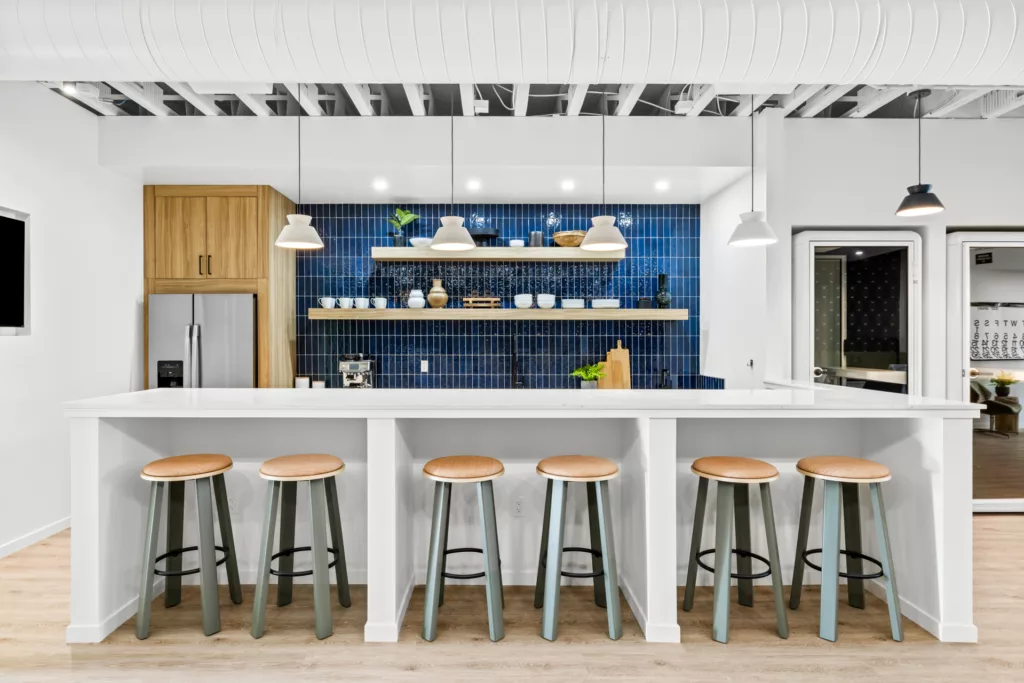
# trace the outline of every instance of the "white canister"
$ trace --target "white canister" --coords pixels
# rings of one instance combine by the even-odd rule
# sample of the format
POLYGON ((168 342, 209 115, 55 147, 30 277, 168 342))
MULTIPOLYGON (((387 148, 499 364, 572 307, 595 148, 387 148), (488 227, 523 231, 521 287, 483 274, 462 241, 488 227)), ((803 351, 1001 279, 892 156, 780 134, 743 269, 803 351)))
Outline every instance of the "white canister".
POLYGON ((323 380, 314 380, 312 383, 312 389, 326 389, 326 382, 323 380))
POLYGON ((300 376, 295 378, 295 389, 310 389, 310 378, 307 376, 300 376))

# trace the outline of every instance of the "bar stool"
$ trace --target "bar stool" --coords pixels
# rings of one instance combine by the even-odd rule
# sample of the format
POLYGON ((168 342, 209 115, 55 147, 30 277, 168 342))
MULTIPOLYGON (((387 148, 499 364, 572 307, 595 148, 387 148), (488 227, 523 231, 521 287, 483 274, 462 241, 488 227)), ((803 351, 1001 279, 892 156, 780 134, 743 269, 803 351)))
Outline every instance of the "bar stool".
POLYGON ((457 455, 433 459, 424 465, 423 474, 435 482, 432 523, 429 549, 424 618, 422 636, 427 642, 436 640, 439 606, 443 604, 444 578, 459 580, 485 578, 490 640, 497 641, 504 637, 503 609, 503 591, 492 481, 505 474, 503 464, 499 460, 485 456, 457 455), (483 548, 447 548, 448 530, 450 518, 451 487, 453 483, 477 483, 478 501, 483 540, 483 548), (483 553, 484 572, 469 574, 446 573, 446 555, 468 552, 483 553))
POLYGON ((230 595, 233 604, 241 604, 242 596, 224 476, 232 467, 232 459, 223 454, 192 454, 165 458, 151 462, 141 470, 141 479, 151 482, 142 567, 142 576, 136 622, 136 637, 145 640, 149 634, 154 575, 166 577, 164 607, 173 607, 181 602, 181 577, 199 573, 200 579, 203 632, 208 636, 220 631, 217 566, 226 564, 230 595), (199 546, 182 547, 185 481, 195 481, 199 527, 199 546), (157 556, 162 493, 166 483, 168 490, 168 513, 166 537, 167 552, 157 556), (199 551, 199 567, 182 571, 182 554, 199 551), (222 545, 215 545, 213 502, 215 497, 222 545), (156 569, 156 563, 166 559, 166 569, 156 569), (216 550, 224 553, 220 561, 215 558, 216 550))
POLYGON ((621 613, 611 514, 608 482, 619 475, 619 467, 613 462, 603 457, 580 455, 562 455, 547 458, 538 463, 536 472, 548 480, 534 604, 536 608, 544 608, 542 619, 542 637, 550 641, 557 639, 559 602, 561 577, 594 578, 595 603, 607 610, 609 638, 616 640, 622 637, 621 613), (563 548, 568 484, 574 482, 587 483, 587 489, 591 548, 571 547, 563 548), (562 555, 564 551, 589 553, 592 557, 592 572, 586 573, 561 571, 562 555))
POLYGON ((880 483, 891 480, 890 471, 884 464, 868 460, 843 456, 816 456, 800 459, 796 469, 805 476, 790 605, 795 610, 799 605, 805 564, 822 573, 819 637, 834 642, 837 638, 838 585, 840 576, 848 579, 848 601, 852 607, 864 609, 864 579, 884 578, 893 640, 903 641, 902 617, 880 483), (868 484, 871 495, 881 560, 862 554, 859 491, 860 484, 868 484), (807 549, 808 537, 816 479, 824 480, 823 532, 822 549, 807 549), (845 550, 840 549, 840 518, 845 522, 845 550), (863 573, 863 560, 879 567, 877 572, 863 573), (814 565, 807 556, 822 553, 822 566, 814 565), (839 571, 839 555, 847 556, 847 572, 839 571))
POLYGON ((727 644, 729 629, 729 595, 731 578, 738 579, 738 603, 745 606, 753 606, 753 580, 771 575, 776 610, 778 634, 782 638, 788 638, 789 633, 787 616, 785 612, 780 563, 770 486, 780 475, 773 465, 759 460, 739 457, 713 456, 698 459, 691 465, 691 471, 700 477, 692 535, 683 610, 692 610, 698 566, 714 573, 713 616, 713 640, 727 644), (748 485, 759 484, 769 555, 769 559, 751 552, 750 510, 748 485), (717 481, 716 545, 714 549, 700 550, 708 487, 710 480, 717 481), (753 558, 769 567, 761 573, 752 573, 753 558), (715 557, 715 564, 712 568, 701 561, 701 557, 712 553, 715 557), (730 573, 732 554, 737 556, 737 573, 730 573), (736 548, 731 548, 735 513, 736 548))
POLYGON ((333 634, 331 611, 329 569, 335 569, 339 603, 346 608, 351 605, 336 478, 346 467, 341 459, 328 454, 301 454, 274 458, 263 463, 258 474, 269 482, 254 601, 251 635, 258 639, 264 635, 269 578, 271 574, 278 576, 277 604, 282 607, 291 603, 293 578, 313 575, 315 626, 316 637, 321 640, 333 634), (297 485, 301 480, 309 483, 311 546, 293 547, 294 541, 297 485), (295 552, 312 552, 312 570, 293 571, 295 552), (281 536, 278 553, 273 553, 275 528, 279 499, 281 536), (278 570, 270 566, 275 559, 279 560, 278 570), (328 525, 330 533, 330 546, 326 537, 328 525), (334 561, 328 562, 328 554, 334 555, 334 561))

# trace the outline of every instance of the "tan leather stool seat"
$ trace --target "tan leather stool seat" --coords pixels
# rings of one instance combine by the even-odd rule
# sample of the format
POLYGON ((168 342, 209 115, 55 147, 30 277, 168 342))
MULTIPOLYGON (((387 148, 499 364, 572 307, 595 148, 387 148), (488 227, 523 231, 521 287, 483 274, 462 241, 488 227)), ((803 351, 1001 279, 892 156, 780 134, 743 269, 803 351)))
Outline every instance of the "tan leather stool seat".
POLYGON ((297 454, 277 457, 264 462, 260 469, 260 475, 263 479, 277 481, 301 481, 321 479, 333 476, 344 470, 345 466, 344 462, 336 456, 325 454, 297 454))
POLYGON ((769 463, 759 460, 750 458, 726 456, 710 456, 697 459, 691 466, 691 471, 701 477, 719 481, 738 483, 761 483, 770 482, 778 479, 779 475, 778 469, 769 463))
POLYGON ((577 482, 593 482, 613 479, 619 475, 619 467, 612 461, 603 457, 583 455, 560 455, 546 458, 539 462, 536 469, 537 473, 546 478, 577 482))
POLYGON ((185 455, 174 456, 153 461, 147 464, 142 470, 140 475, 142 479, 152 481, 183 481, 215 476, 231 470, 232 462, 231 457, 221 454, 189 454, 185 455))
POLYGON ((487 481, 495 479, 503 475, 504 467, 501 461, 487 456, 465 455, 456 455, 437 458, 430 461, 424 466, 423 471, 428 478, 436 481, 456 483, 470 483, 487 481))
POLYGON ((800 460, 797 464, 798 471, 806 476, 826 480, 838 481, 848 483, 871 483, 887 481, 891 479, 890 470, 884 464, 864 459, 845 456, 812 456, 800 460))

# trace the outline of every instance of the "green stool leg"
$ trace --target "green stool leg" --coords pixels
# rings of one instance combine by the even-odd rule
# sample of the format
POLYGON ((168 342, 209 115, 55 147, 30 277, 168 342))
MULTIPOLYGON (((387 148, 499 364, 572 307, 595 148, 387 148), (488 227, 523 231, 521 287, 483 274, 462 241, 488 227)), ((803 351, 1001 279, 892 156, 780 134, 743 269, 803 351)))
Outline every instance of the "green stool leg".
POLYGON ((202 616, 204 634, 208 636, 220 632, 220 623, 216 559, 212 486, 211 477, 195 479, 197 499, 199 527, 199 551, 202 616))
MULTIPOLYGON (((297 482, 293 481, 280 482, 281 486, 280 503, 280 538, 278 547, 282 550, 294 547, 297 488, 297 482)), ((277 606, 287 606, 292 602, 293 588, 293 577, 287 576, 279 576, 277 584, 277 606)), ((294 554, 290 553, 278 558, 278 572, 292 572, 294 568, 294 554)))
MULTIPOLYGON (((184 495, 185 483, 181 481, 167 483, 168 493, 168 511, 166 545, 168 550, 183 547, 184 495)), ((168 576, 165 580, 164 604, 166 608, 172 607, 181 603, 181 576, 168 576)), ((166 571, 182 571, 182 553, 167 557, 165 565, 166 571)))
POLYGON ((451 482, 443 483, 447 490, 447 496, 448 504, 446 510, 442 532, 441 545, 441 559, 440 582, 438 593, 439 597, 438 601, 439 607, 444 605, 444 600, 446 580, 444 575, 447 569, 447 550, 451 511, 451 482))
POLYGON ((881 558, 880 558, 886 583, 886 594, 891 625, 894 640, 899 642, 903 640, 902 621, 895 569, 893 564, 883 498, 880 483, 873 483, 870 487, 881 558))
POLYGON ((260 638, 264 635, 267 600, 269 589, 269 580, 274 544, 275 528, 277 520, 277 512, 281 483, 274 481, 269 481, 268 486, 258 567, 257 571, 251 632, 253 638, 260 638))
POLYGON ((220 474, 213 477, 213 487, 222 542, 227 551, 227 555, 225 563, 231 601, 235 604, 242 604, 242 593, 237 562, 237 554, 233 536, 228 499, 224 475, 220 474))
POLYGON ((490 640, 499 642, 504 636, 504 630, 502 600, 502 590, 498 544, 498 536, 494 504, 492 481, 478 482, 478 500, 483 536, 483 554, 486 588, 486 595, 490 640))
POLYGON ((729 599, 731 572, 731 546, 733 530, 734 496, 734 484, 720 481, 717 485, 717 507, 714 586, 713 601, 713 640, 727 644, 729 628, 729 599))
POLYGON ((551 505, 552 509, 548 526, 545 577, 545 587, 542 620, 542 637, 552 642, 557 638, 562 554, 565 522, 567 482, 562 480, 551 480, 552 488, 551 505))
POLYGON ((435 641, 437 634, 437 627, 443 553, 442 540, 442 529, 448 514, 448 510, 450 503, 450 487, 442 482, 436 482, 435 487, 432 522, 425 593, 425 603, 422 636, 425 641, 435 641))
MULTIPOLYGON (((603 553, 601 541, 600 526, 600 517, 597 496, 597 485, 594 481, 586 483, 587 491, 590 535, 592 549, 603 553)), ((604 575, 594 577, 594 586, 595 602, 598 606, 603 608, 607 606, 604 575)), ((602 571, 603 559, 592 554, 592 572, 602 571)))
MULTIPOLYGON (((749 498, 749 486, 745 484, 734 484, 734 498, 736 545, 738 549, 752 551, 751 537, 749 498)), ((738 579, 738 601, 740 605, 751 607, 754 601, 753 584, 753 579, 738 579)), ((749 575, 752 571, 752 558, 737 554, 737 573, 749 575)))
POLYGON ((824 497, 821 586, 821 597, 819 635, 822 639, 834 642, 837 637, 837 621, 839 577, 841 497, 842 485, 838 482, 826 480, 824 497))
MULTIPOLYGON (((845 539, 845 549, 849 552, 862 552, 861 526, 859 495, 859 485, 855 483, 842 483, 843 516, 845 539)), ((864 586, 864 580, 848 578, 848 602, 853 608, 863 609, 865 605, 864 586)), ((847 555, 846 560, 847 573, 852 574, 863 574, 863 564, 860 558, 847 555)))
POLYGON ((609 637, 613 640, 617 640, 622 637, 621 607, 614 542, 611 507, 609 492, 609 484, 606 480, 597 482, 596 487, 598 515, 600 534, 600 545, 604 575, 605 598, 609 628, 609 637))
POLYGON ((697 559, 702 539, 702 532, 705 515, 708 486, 708 480, 701 477, 698 484, 698 489, 691 540, 684 599, 682 607, 684 611, 691 611, 693 604, 696 580, 698 570, 697 559))
POLYGON ((327 509, 332 547, 337 551, 335 569, 339 603, 346 608, 351 606, 350 590, 347 571, 347 566, 340 513, 340 501, 337 489, 337 483, 335 477, 330 477, 325 480, 327 503, 327 509))
POLYGON ((546 574, 544 565, 547 548, 551 510, 553 480, 548 479, 546 486, 546 494, 542 530, 538 568, 537 572, 534 604, 535 608, 542 608, 544 603, 545 583, 545 578, 546 574))
POLYGON ((786 639, 789 635, 788 620, 786 612, 781 571, 781 563, 779 554, 773 506, 769 483, 760 483, 760 490, 763 516, 769 553, 769 557, 773 591, 777 620, 777 626, 780 637, 786 639))
POLYGON ((793 577, 791 585, 790 608, 794 610, 799 607, 805 565, 803 554, 807 549, 808 537, 812 511, 815 479, 805 476, 803 491, 795 558, 793 572, 793 577))
POLYGON ((323 478, 309 481, 310 489, 309 493, 310 501, 311 541, 313 562, 315 629, 317 638, 321 640, 330 636, 333 632, 331 609, 329 569, 327 534, 327 524, 325 484, 323 478))
POLYGON ((136 620, 136 635, 139 640, 146 639, 149 634, 151 604, 153 597, 153 580, 157 550, 159 522, 163 483, 155 481, 150 483, 150 495, 144 544, 141 581, 136 620))

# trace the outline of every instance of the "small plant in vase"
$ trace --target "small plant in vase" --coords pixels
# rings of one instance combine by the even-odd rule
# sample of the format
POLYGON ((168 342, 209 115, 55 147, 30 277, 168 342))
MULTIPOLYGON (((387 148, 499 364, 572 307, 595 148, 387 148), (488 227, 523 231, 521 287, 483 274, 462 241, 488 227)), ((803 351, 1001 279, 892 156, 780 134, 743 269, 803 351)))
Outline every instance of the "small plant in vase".
POLYGON ((570 376, 577 377, 581 379, 581 389, 596 389, 598 384, 599 379, 605 377, 603 370, 604 363, 598 363, 584 365, 575 369, 570 376))
POLYGON ((404 232, 405 227, 420 217, 418 215, 399 207, 396 207, 392 214, 388 217, 388 221, 393 227, 393 246, 400 247, 406 246, 407 242, 406 236, 404 232))
POLYGON ((1009 371, 1002 371, 993 377, 990 381, 995 388, 996 395, 1000 397, 1005 397, 1009 396, 1011 386, 1019 382, 1009 371))

